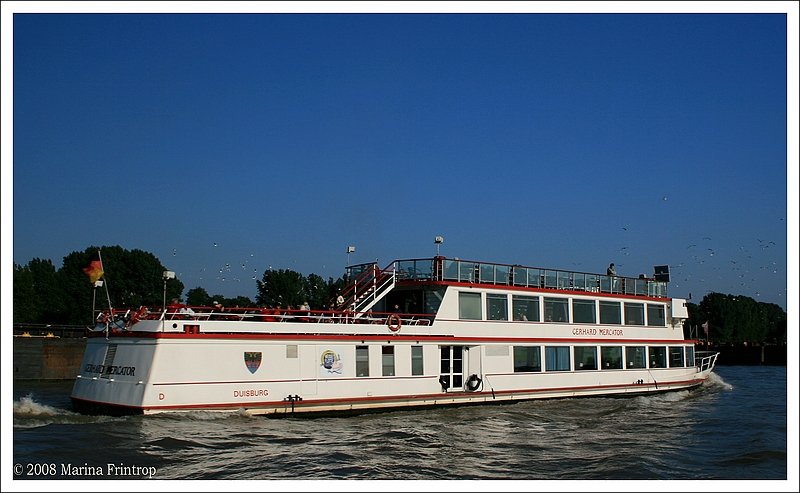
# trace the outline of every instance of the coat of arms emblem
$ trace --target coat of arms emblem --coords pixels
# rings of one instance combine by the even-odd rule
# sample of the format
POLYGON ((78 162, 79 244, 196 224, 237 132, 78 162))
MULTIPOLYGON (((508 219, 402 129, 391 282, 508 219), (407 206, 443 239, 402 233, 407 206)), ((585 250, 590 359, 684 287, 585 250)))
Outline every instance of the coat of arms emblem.
POLYGON ((256 372, 260 366, 262 358, 262 352, 244 352, 244 361, 246 365, 248 370, 252 373, 256 372))

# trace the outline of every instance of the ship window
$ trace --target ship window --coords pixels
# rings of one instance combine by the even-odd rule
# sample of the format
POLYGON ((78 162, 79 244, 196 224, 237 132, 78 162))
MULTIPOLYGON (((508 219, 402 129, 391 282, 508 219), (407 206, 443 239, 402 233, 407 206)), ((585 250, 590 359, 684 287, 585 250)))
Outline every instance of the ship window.
POLYGON ((513 317, 513 321, 539 321, 539 297, 518 295, 512 295, 513 317))
POLYGON ((507 295, 491 294, 486 294, 487 312, 487 320, 508 320, 508 300, 507 295))
POLYGON ((541 372, 541 351, 540 346, 514 346, 514 372, 541 372))
POLYGON ((546 322, 568 322, 569 318, 568 311, 568 300, 564 298, 550 298, 544 297, 544 318, 546 322))
POLYGON ((650 357, 650 368, 666 368, 666 347, 649 347, 650 357))
POLYGON ((643 346, 631 346, 626 348, 626 368, 630 369, 641 368, 646 368, 646 348, 643 346))
POLYGON ((573 321, 575 323, 596 323, 596 308, 594 300, 588 300, 572 299, 573 321))
POLYGON ((289 359, 296 359, 298 356, 298 346, 296 345, 287 345, 286 348, 286 358, 289 359))
POLYGON ((412 375, 424 375, 423 356, 423 346, 411 346, 411 359, 412 375))
POLYGON ((459 319, 476 320, 481 320, 481 297, 480 293, 463 292, 459 292, 459 319))
POLYGON ((445 288, 438 289, 427 289, 422 292, 423 298, 423 314, 435 314, 437 313, 444 295, 445 288))
POLYGON ((594 346, 575 346, 574 350, 575 370, 597 370, 596 360, 597 362, 597 348, 594 346))
POLYGON ((382 346, 382 376, 394 376, 395 374, 394 347, 392 346, 382 346))
POLYGON ((692 346, 688 346, 685 348, 686 358, 686 365, 689 366, 694 366, 695 364, 694 347, 692 346))
POLYGON ((369 350, 368 346, 356 346, 356 377, 369 377, 369 350))
POLYGON ((463 388, 463 346, 441 346, 440 351, 441 359, 440 376, 439 380, 445 390, 449 388, 459 389, 463 388))
POLYGON ((622 347, 618 346, 601 346, 601 369, 607 370, 616 369, 622 369, 622 347))
POLYGON ((600 301, 600 324, 621 324, 621 306, 619 302, 600 301))
POLYGON ((545 349, 545 355, 546 371, 570 371, 570 356, 569 347, 565 346, 547 346, 545 349))
POLYGON ((679 346, 670 346, 669 349, 669 367, 684 367, 684 354, 683 347, 679 346))
POLYGON ((647 326, 660 326, 662 327, 666 325, 665 314, 665 306, 661 304, 647 304, 647 326))
POLYGON ((628 303, 624 303, 625 317, 625 325, 644 325, 644 308, 643 304, 639 303, 628 303))

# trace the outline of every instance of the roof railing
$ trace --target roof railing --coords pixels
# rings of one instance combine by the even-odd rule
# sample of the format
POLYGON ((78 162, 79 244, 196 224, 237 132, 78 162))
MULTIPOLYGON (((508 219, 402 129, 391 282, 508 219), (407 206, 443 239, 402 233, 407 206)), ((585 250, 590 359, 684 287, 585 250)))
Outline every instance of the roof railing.
POLYGON ((516 286, 573 291, 579 291, 654 297, 667 297, 667 282, 643 277, 636 278, 605 275, 583 272, 541 268, 518 265, 494 263, 436 257, 432 258, 399 260, 394 262, 399 281, 406 280, 424 281, 429 280, 516 286))

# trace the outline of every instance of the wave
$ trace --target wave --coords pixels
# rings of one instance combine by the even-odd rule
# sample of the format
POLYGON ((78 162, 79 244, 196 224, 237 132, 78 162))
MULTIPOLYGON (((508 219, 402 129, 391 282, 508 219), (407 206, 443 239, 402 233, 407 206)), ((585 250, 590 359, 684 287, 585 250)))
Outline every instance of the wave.
POLYGON ((21 398, 13 403, 13 413, 15 417, 36 416, 52 416, 65 413, 71 413, 69 411, 44 404, 35 401, 30 393, 29 395, 21 398))
POLYGON ((722 377, 716 372, 709 373, 709 375, 703 386, 718 387, 724 390, 734 390, 734 386, 724 381, 722 377))
POLYGON ((648 395, 642 395, 635 398, 637 402, 652 403, 673 403, 682 401, 691 396, 690 390, 678 390, 648 395))
POLYGON ((36 401, 32 395, 29 394, 13 402, 13 427, 16 429, 25 429, 36 428, 54 424, 76 424, 97 423, 121 420, 126 418, 118 418, 107 416, 95 416, 85 415, 78 413, 66 408, 46 404, 36 401))
POLYGON ((258 416, 247 412, 243 409, 232 411, 228 410, 222 411, 196 410, 186 411, 167 411, 161 412, 148 416, 148 419, 163 419, 165 420, 176 419, 184 421, 208 421, 225 420, 233 418, 257 418, 258 416))

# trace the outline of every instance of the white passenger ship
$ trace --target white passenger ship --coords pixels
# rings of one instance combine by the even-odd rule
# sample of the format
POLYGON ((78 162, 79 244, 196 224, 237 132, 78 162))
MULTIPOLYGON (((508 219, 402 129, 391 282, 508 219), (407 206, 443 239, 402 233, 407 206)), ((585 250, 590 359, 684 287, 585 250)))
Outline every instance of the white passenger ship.
POLYGON ((654 278, 632 278, 437 257, 395 261, 382 270, 375 262, 347 267, 347 288, 336 310, 277 310, 265 308, 224 309, 167 307, 115 314, 88 339, 86 351, 71 397, 77 411, 116 414, 195 410, 236 410, 256 414, 344 411, 588 396, 629 396, 691 388, 699 385, 712 373, 718 353, 695 351, 695 341, 684 337, 683 322, 688 318, 686 300, 667 297, 668 270, 657 269, 654 278))

